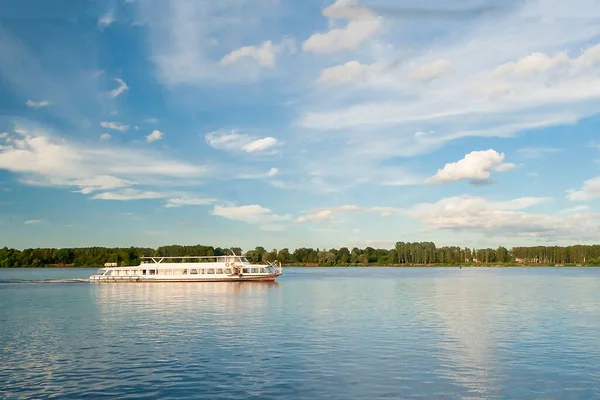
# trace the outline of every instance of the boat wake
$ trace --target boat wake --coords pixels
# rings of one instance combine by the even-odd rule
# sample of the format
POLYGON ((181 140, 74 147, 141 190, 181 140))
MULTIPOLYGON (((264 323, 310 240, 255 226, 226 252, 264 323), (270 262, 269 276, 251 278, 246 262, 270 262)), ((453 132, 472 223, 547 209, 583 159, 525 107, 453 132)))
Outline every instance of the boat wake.
POLYGON ((75 283, 88 282, 88 279, 36 279, 32 280, 24 279, 0 279, 0 284, 7 283, 75 283))

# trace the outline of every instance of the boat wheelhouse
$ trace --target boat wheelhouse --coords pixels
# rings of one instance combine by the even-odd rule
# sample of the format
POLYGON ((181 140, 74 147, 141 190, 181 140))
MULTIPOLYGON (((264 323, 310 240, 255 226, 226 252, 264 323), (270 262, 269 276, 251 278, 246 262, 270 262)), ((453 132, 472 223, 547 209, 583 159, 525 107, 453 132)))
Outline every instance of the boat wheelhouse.
POLYGON ((251 264, 245 256, 228 255, 226 256, 213 256, 155 257, 141 257, 141 263, 137 266, 118 267, 116 263, 107 263, 94 274, 88 278, 93 282, 198 282, 251 281, 274 282, 282 272, 281 263, 269 262, 265 265, 251 264))

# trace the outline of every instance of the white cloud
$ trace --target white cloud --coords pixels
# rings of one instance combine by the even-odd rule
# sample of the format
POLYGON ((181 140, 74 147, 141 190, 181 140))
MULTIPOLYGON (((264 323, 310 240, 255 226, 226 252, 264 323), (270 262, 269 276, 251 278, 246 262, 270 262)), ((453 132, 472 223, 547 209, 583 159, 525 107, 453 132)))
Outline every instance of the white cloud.
POLYGON ((489 201, 483 198, 466 195, 446 198, 434 203, 425 203, 414 206, 410 212, 411 216, 434 230, 448 230, 460 232, 484 233, 489 236, 510 237, 531 237, 555 240, 564 239, 589 240, 597 237, 600 230, 600 213, 579 213, 564 215, 530 213, 523 210, 547 200, 540 198, 523 198, 502 202, 489 201))
MULTIPOLYGON (((191 164, 177 160, 170 160, 158 153, 136 149, 131 149, 124 145, 110 146, 96 142, 88 145, 56 138, 41 129, 31 128, 18 128, 18 133, 6 137, 0 153, 0 168, 20 175, 22 183, 33 185, 58 186, 72 188, 84 194, 88 194, 103 190, 121 189, 138 185, 148 185, 155 184, 163 186, 172 184, 174 177, 181 183, 193 183, 196 179, 204 177, 208 171, 206 167, 191 164)), ((139 195, 140 192, 125 192, 119 191, 112 197, 139 195)), ((96 198, 107 198, 112 196, 108 194, 96 198)))
POLYGON ((272 167, 267 173, 267 177, 273 177, 278 174, 279 170, 278 168, 272 167))
POLYGON ((158 121, 158 119, 156 118, 149 118, 144 121, 151 124, 156 124, 158 121))
POLYGON ((346 84, 360 80, 367 80, 370 75, 377 74, 387 67, 382 63, 375 63, 370 65, 366 65, 354 60, 341 65, 339 65, 322 70, 316 81, 327 84, 346 84))
POLYGON ((502 172, 515 167, 515 165, 510 163, 501 163, 504 159, 504 153, 499 153, 491 148, 485 151, 473 151, 457 162, 448 163, 433 176, 427 179, 426 183, 438 184, 463 180, 468 180, 473 184, 480 184, 489 180, 490 175, 492 171, 502 172))
POLYGON ((119 78, 118 78, 113 79, 118 83, 118 87, 117 87, 111 91, 110 91, 109 95, 112 99, 117 97, 124 92, 130 88, 127 85, 123 80, 119 78))
POLYGON ((378 206, 374 207, 364 208, 354 205, 341 205, 343 206, 321 209, 315 209, 297 218, 296 222, 303 223, 308 221, 319 222, 324 222, 330 220, 336 214, 352 212, 359 213, 369 213, 378 214, 383 217, 387 217, 405 210, 393 207, 384 207, 378 206))
POLYGON ((270 209, 257 205, 235 206, 222 206, 218 205, 213 208, 211 214, 223 217, 228 219, 245 222, 249 224, 256 225, 263 230, 283 230, 284 226, 283 223, 291 220, 291 215, 278 215, 273 213, 270 209))
MULTIPOLYGON (((270 171, 265 172, 249 173, 246 170, 244 173, 237 176, 238 179, 269 179, 274 177, 279 173, 279 169, 274 167, 269 170, 270 171)), ((271 184, 274 181, 270 181, 271 184)))
MULTIPOLYGON (((373 171, 387 160, 413 156, 438 150, 451 140, 475 136, 510 137, 522 132, 563 124, 570 124, 598 112, 596 103, 600 98, 600 64, 597 57, 600 47, 597 43, 598 30, 594 15, 600 14, 600 4, 589 0, 582 0, 587 10, 575 9, 558 0, 548 2, 523 2, 494 16, 469 19, 457 32, 455 26, 442 21, 434 27, 441 34, 414 46, 412 42, 398 39, 408 30, 417 37, 430 33, 433 23, 424 18, 417 23, 389 23, 379 45, 374 44, 353 55, 352 61, 321 71, 317 80, 323 83, 360 83, 332 88, 315 85, 299 106, 298 136, 319 138, 318 145, 333 150, 349 161, 343 162, 346 167, 358 164, 373 171), (539 51, 551 58, 561 50, 568 56, 569 62, 549 62, 547 67, 523 68, 532 61, 527 56, 539 51), (379 73, 369 73, 368 68, 374 65, 384 66, 379 73), (414 78, 429 79, 426 85, 414 78)), ((440 11, 441 3, 433 3, 430 8, 435 12, 440 11)))
POLYGON ((585 201, 593 199, 600 198, 600 177, 596 177, 585 181, 582 188, 578 190, 571 189, 567 191, 568 193, 567 198, 573 201, 585 201))
POLYGON ((100 27, 105 27, 109 26, 116 21, 113 15, 109 13, 108 13, 98 19, 97 24, 100 27))
POLYGON ((26 225, 30 225, 39 224, 43 222, 43 220, 28 220, 23 223, 26 225))
POLYGON ((381 30, 381 23, 380 19, 366 8, 351 7, 356 3, 351 0, 338 0, 323 10, 323 15, 327 17, 332 22, 337 19, 349 19, 348 24, 343 28, 334 28, 325 33, 315 33, 303 42, 302 47, 303 51, 324 54, 332 53, 344 50, 353 50, 376 34, 381 30))
POLYGON ((565 214, 572 213, 579 213, 589 211, 591 210, 591 207, 587 205, 581 205, 573 207, 564 209, 559 212, 565 214))
POLYGON ((252 46, 245 46, 231 52, 223 57, 220 62, 224 65, 232 64, 245 57, 249 57, 254 59, 258 62, 260 66, 271 68, 275 68, 276 56, 277 49, 270 40, 264 42, 260 47, 252 46))
POLYGON ((420 81, 430 81, 450 72, 452 69, 452 64, 449 60, 440 59, 442 60, 437 60, 427 65, 422 66, 414 70, 412 74, 413 78, 414 78, 420 81))
POLYGON ((258 138, 252 137, 246 134, 240 134, 234 130, 227 132, 219 131, 206 134, 205 137, 206 142, 213 148, 232 151, 243 151, 247 153, 265 153, 272 154, 277 152, 278 142, 276 138, 270 137, 258 138))
POLYGON ((100 140, 108 140, 112 138, 111 134, 107 133, 102 133, 100 136, 100 140))
POLYGON ((159 0, 151 0, 139 3, 137 19, 147 26, 150 56, 156 67, 159 80, 169 86, 184 84, 198 85, 222 83, 253 82, 273 68, 264 68, 275 64, 275 58, 271 54, 294 53, 291 39, 286 38, 278 43, 268 41, 262 23, 270 24, 263 20, 273 13, 279 6, 271 0, 255 0, 250 3, 233 0, 226 0, 215 2, 180 1, 169 3, 159 0), (215 44, 225 47, 232 55, 224 61, 238 61, 225 66, 221 61, 224 55, 219 51, 215 51, 215 44), (241 57, 252 58, 253 62, 241 62, 241 57), (248 46, 249 41, 263 44, 256 46, 248 46), (155 24, 158 19, 161 23, 155 24))
POLYGON ((193 197, 181 197, 177 198, 172 198, 168 199, 167 204, 166 202, 165 208, 172 208, 193 205, 207 205, 212 203, 216 201, 216 199, 205 198, 193 197))
POLYGON ((125 125, 118 122, 100 122, 100 126, 104 128, 109 129, 115 130, 123 132, 127 130, 130 127, 127 125, 125 125))
POLYGON ((38 108, 46 107, 52 104, 50 101, 46 100, 38 101, 38 102, 30 100, 28 100, 27 99, 26 104, 28 107, 37 109, 38 108))
POLYGON ((73 186, 77 186, 82 188, 78 191, 84 194, 89 194, 96 191, 105 190, 128 187, 132 184, 131 182, 126 180, 109 175, 98 175, 90 178, 74 179, 69 183, 73 186))
POLYGON ((146 136, 146 141, 149 143, 162 139, 164 136, 163 132, 162 132, 158 130, 154 130, 152 133, 146 136))
POLYGON ((258 139, 246 144, 242 147, 244 151, 249 153, 258 152, 264 151, 273 147, 277 145, 277 139, 270 137, 266 137, 258 139))
POLYGON ((157 199, 166 197, 167 194, 153 191, 145 191, 134 189, 128 188, 117 190, 117 191, 99 193, 92 196, 92 199, 110 200, 123 201, 138 200, 147 199, 157 199))

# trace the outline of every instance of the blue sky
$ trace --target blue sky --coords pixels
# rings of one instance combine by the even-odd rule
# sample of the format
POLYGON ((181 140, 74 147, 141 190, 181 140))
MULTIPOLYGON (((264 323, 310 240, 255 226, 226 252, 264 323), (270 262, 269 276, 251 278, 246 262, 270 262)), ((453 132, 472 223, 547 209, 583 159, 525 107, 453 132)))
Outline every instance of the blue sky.
POLYGON ((594 0, 464 1, 454 6, 440 0, 380 1, 179 0, 60 1, 27 0, 0 3, 0 243, 9 247, 150 246, 177 244, 279 248, 360 246, 390 247, 397 241, 423 241, 471 247, 594 243, 600 235, 600 115, 600 3, 594 0))

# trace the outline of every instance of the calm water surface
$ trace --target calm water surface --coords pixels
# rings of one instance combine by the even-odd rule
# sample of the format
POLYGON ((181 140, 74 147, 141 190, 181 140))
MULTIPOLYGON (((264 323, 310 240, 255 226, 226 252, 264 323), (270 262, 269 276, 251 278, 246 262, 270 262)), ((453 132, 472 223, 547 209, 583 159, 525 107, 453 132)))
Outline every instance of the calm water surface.
POLYGON ((286 268, 278 283, 194 283, 96 284, 58 280, 89 277, 93 270, 71 269, 0 270, 0 398, 7 398, 190 398, 331 399, 416 398, 591 399, 600 397, 600 268, 587 268, 286 268), (30 283, 15 282, 20 279, 53 281, 30 283))

